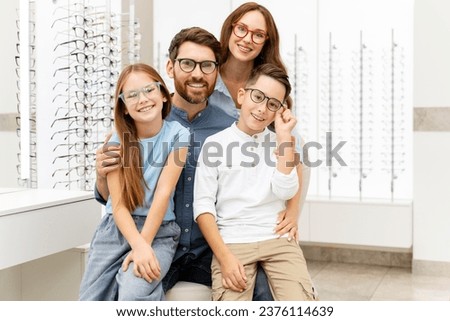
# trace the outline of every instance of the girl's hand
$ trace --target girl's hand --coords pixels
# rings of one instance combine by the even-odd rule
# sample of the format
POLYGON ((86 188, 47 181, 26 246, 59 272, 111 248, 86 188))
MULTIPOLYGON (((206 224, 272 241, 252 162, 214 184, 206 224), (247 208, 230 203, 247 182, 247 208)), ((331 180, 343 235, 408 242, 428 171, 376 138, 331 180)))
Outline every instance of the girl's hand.
POLYGON ((291 241, 293 238, 297 243, 299 240, 298 224, 297 213, 290 213, 287 209, 282 211, 278 214, 277 223, 276 228, 275 226, 274 233, 280 237, 288 233, 288 241, 291 241))
POLYGON ((133 274, 137 277, 143 278, 150 283, 154 280, 160 278, 161 274, 161 269, 157 258, 151 246, 144 241, 133 248, 127 256, 124 261, 122 265, 123 271, 127 270, 130 263, 134 262, 133 274))

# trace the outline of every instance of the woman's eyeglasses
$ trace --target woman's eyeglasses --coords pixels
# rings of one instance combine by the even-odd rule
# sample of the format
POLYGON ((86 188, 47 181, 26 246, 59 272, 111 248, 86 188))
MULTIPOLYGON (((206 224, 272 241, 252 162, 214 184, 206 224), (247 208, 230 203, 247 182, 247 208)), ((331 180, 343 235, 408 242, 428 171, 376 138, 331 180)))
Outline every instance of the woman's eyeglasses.
POLYGON ((241 38, 242 38, 246 37, 249 32, 251 33, 251 37, 252 41, 256 44, 263 44, 268 38, 267 34, 263 31, 258 29, 254 30, 250 30, 246 25, 239 23, 235 23, 232 30, 236 37, 241 38))

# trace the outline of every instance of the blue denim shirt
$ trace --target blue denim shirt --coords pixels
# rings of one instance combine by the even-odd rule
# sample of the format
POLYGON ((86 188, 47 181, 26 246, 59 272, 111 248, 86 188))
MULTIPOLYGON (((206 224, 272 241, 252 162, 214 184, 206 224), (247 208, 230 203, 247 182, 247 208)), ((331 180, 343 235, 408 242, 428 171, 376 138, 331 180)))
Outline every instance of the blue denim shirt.
POLYGON ((173 261, 175 261, 186 253, 192 255, 194 259, 209 248, 197 224, 193 219, 193 207, 192 209, 194 180, 197 163, 201 148, 206 138, 230 126, 236 120, 214 104, 208 104, 208 106, 191 121, 188 120, 187 112, 173 105, 167 120, 171 121, 175 120, 190 131, 191 136, 191 140, 186 163, 177 184, 175 192, 175 209, 176 221, 181 229, 181 234, 179 244, 173 261))
POLYGON ((237 109, 229 91, 223 81, 219 73, 216 83, 215 88, 212 94, 208 99, 210 104, 217 106, 224 111, 229 115, 237 119, 239 118, 239 109, 237 109))

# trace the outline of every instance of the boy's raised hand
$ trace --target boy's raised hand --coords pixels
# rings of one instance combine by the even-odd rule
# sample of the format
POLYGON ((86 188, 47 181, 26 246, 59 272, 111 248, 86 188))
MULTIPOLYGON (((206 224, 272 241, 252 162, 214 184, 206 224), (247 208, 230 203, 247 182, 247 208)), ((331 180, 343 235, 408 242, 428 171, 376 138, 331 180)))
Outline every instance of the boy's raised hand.
POLYGON ((295 118, 290 109, 283 107, 282 107, 276 112, 275 119, 275 130, 277 134, 282 136, 285 135, 290 137, 291 133, 297 122, 296 118, 295 118))

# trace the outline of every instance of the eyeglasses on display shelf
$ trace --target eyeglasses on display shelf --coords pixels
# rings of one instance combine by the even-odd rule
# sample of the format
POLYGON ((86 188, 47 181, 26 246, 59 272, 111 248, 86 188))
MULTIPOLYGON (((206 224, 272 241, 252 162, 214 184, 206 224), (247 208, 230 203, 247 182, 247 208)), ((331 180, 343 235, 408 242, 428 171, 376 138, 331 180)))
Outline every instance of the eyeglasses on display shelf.
POLYGON ((302 45, 299 44, 298 35, 294 34, 294 41, 292 51, 289 51, 285 54, 286 64, 291 81, 292 89, 291 94, 293 105, 293 111, 297 118, 298 125, 297 127, 302 138, 307 141, 314 137, 314 127, 311 116, 314 107, 310 101, 310 97, 309 69, 308 54, 302 45))
POLYGON ((84 127, 85 125, 90 126, 93 124, 93 117, 91 116, 83 116, 79 115, 77 116, 73 116, 58 118, 54 119, 50 127, 53 127, 57 122, 61 122, 62 121, 68 123, 68 127, 71 127, 72 124, 76 124, 77 126, 84 127))
POLYGON ((63 149, 71 151, 72 149, 78 152, 82 152, 87 151, 91 152, 95 150, 98 146, 100 146, 103 142, 83 141, 77 141, 73 143, 64 143, 56 145, 52 152, 54 152, 59 148, 63 148, 63 149))
MULTIPOLYGON (((140 23, 131 18, 135 15, 110 11, 117 8, 107 1, 98 5, 76 0, 64 0, 44 4, 51 9, 47 11, 51 19, 45 27, 49 32, 43 35, 51 44, 46 48, 40 48, 41 37, 37 43, 35 31, 43 27, 34 23, 34 2, 30 4, 30 20, 27 29, 18 19, 17 24, 17 54, 13 58, 16 65, 17 83, 17 103, 19 114, 16 120, 18 125, 17 133, 30 139, 29 149, 30 172, 29 179, 21 180, 29 186, 37 186, 38 161, 36 139, 42 131, 50 138, 49 146, 39 145, 39 152, 42 158, 49 158, 50 168, 45 168, 44 173, 50 172, 48 185, 56 188, 79 189, 93 189, 92 179, 95 179, 95 150, 113 126, 114 91, 123 61, 127 59, 133 62, 140 59, 140 49, 141 35, 139 31, 140 23), (44 68, 41 61, 36 61, 36 52, 41 53, 49 52, 46 58, 51 66, 46 79, 36 77, 36 71, 44 68), (49 92, 48 104, 41 107, 42 100, 37 101, 36 91, 40 88, 49 92), (46 114, 52 119, 35 118, 40 114, 37 108, 46 108, 46 114), (29 113, 21 116, 20 112, 25 104, 29 106, 29 113), (26 44, 29 55, 22 55, 26 44), (25 122, 28 126, 24 127, 26 131, 19 126, 25 122), (30 69, 24 78, 24 68, 30 69), (29 90, 29 94, 23 95, 24 90, 29 90), (128 41, 130 46, 122 47, 128 41), (31 41, 24 42, 23 37, 31 41)), ((18 169, 18 174, 24 174, 23 168, 18 169)), ((22 160, 27 153, 21 153, 22 160)))
POLYGON ((82 115, 87 114, 91 114, 93 109, 93 104, 86 102, 87 103, 80 102, 76 101, 78 102, 74 102, 71 104, 58 107, 57 108, 54 117, 61 117, 61 113, 63 117, 67 117, 72 110, 75 109, 76 113, 74 113, 75 115, 80 114, 82 115))
POLYGON ((68 176, 71 174, 75 174, 80 177, 80 176, 84 176, 86 174, 91 175, 95 169, 95 166, 91 165, 86 166, 82 165, 77 165, 79 166, 71 167, 71 168, 67 170, 63 169, 58 169, 53 172, 52 177, 54 177, 60 172, 62 172, 63 175, 68 176))
POLYGON ((75 134, 77 137, 82 138, 86 137, 88 138, 92 137, 92 129, 88 128, 87 129, 79 127, 80 128, 71 128, 63 130, 53 132, 51 139, 52 140, 57 136, 60 134, 64 134, 62 136, 64 140, 67 140, 71 134, 75 134))
POLYGON ((76 179, 78 180, 73 180, 57 181, 53 186, 53 188, 64 187, 62 188, 69 189, 75 189, 73 188, 80 190, 93 190, 93 185, 96 181, 93 179, 76 179))
POLYGON ((16 50, 17 54, 14 59, 16 65, 17 85, 17 109, 18 115, 16 118, 17 129, 16 131, 19 138, 19 150, 17 162, 18 185, 24 187, 33 188, 37 188, 36 137, 36 54, 35 42, 36 40, 35 30, 36 31, 34 3, 29 2, 25 7, 20 6, 17 12, 18 16, 16 20, 17 36, 16 50))
POLYGON ((87 153, 79 152, 81 153, 62 155, 56 156, 53 161, 52 164, 54 164, 58 161, 63 161, 62 165, 63 164, 67 164, 72 160, 76 161, 76 164, 82 164, 87 162, 92 163, 95 159, 95 153, 87 153))
POLYGON ((54 168, 52 180, 57 183, 55 188, 80 188, 84 189, 92 187, 87 181, 93 177, 92 171, 82 171, 79 163, 83 162, 84 168, 95 165, 94 161, 95 154, 92 149, 94 141, 101 141, 106 133, 110 131, 113 125, 113 95, 121 64, 121 47, 120 38, 121 34, 125 34, 122 29, 125 24, 134 28, 127 31, 133 32, 133 41, 139 46, 140 36, 137 30, 140 24, 123 23, 124 15, 111 12, 109 6, 87 6, 85 2, 73 3, 67 3, 62 2, 53 10, 53 20, 51 26, 53 33, 54 46, 53 93, 52 101, 54 108, 54 118, 50 123, 52 148, 54 168), (71 180, 83 182, 83 184, 74 184, 71 180), (82 158, 83 153, 91 156, 82 158), (75 150, 77 154, 73 157, 75 150))

